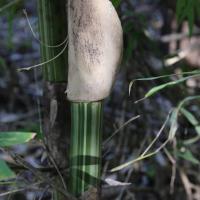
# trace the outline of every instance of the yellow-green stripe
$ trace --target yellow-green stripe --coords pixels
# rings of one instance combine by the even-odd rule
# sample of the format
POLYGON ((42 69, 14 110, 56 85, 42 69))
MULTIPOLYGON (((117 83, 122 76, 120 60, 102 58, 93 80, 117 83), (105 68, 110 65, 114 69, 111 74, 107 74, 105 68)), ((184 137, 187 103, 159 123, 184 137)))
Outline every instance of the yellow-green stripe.
POLYGON ((71 135, 70 160, 70 178, 69 183, 71 192, 75 195, 80 195, 84 192, 91 186, 99 188, 100 179, 101 161, 101 148, 102 126, 102 112, 103 108, 102 102, 92 102, 90 103, 71 103, 72 120, 71 135))
MULTIPOLYGON (((37 0, 38 5, 39 25, 40 39, 43 43, 49 46, 54 46, 60 44, 66 40, 67 34, 67 21, 66 4, 66 0, 61 0, 57 1, 53 0, 37 0)), ((67 48, 63 54, 56 59, 47 64, 43 68, 43 73, 46 80, 52 82, 67 82, 67 48)), ((48 61, 53 58, 57 55, 62 51, 66 44, 61 45, 63 46, 57 47, 48 47, 44 45, 41 45, 42 62, 48 61)))

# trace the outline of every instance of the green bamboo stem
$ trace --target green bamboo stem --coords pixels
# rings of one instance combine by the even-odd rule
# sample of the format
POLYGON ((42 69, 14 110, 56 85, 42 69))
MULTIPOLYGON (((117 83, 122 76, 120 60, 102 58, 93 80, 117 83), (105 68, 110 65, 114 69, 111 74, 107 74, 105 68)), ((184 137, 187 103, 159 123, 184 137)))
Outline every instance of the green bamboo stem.
MULTIPOLYGON (((66 0, 37 0, 38 11, 39 19, 39 29, 41 45, 41 62, 45 62, 54 59, 43 66, 42 65, 44 81, 44 94, 43 101, 45 106, 43 116, 45 140, 52 157, 59 168, 67 167, 67 158, 66 153, 68 149, 67 143, 70 121, 69 117, 70 111, 68 112, 69 108, 65 93, 67 82, 68 61, 68 57, 67 48, 65 50, 60 56, 55 59, 54 58, 62 52, 66 46, 68 33, 67 28, 67 23, 66 0)), ((56 200, 66 200, 66 197, 56 190, 53 191, 53 195, 56 200)), ((66 187, 59 176, 55 180, 55 184, 59 187, 66 189, 66 187)))
MULTIPOLYGON (((39 27, 40 34, 40 38, 43 44, 46 44, 41 46, 42 62, 48 61, 53 58, 61 52, 65 46, 65 44, 58 47, 47 47, 50 46, 56 46, 63 43, 67 38, 67 21, 66 4, 66 0, 38 0, 39 27)), ((67 47, 63 54, 56 59, 47 64, 43 68, 43 72, 45 80, 52 82, 66 82, 67 78, 67 56, 68 58, 67 47)))
POLYGON ((101 148, 102 126, 102 118, 103 106, 102 102, 93 102, 89 103, 71 103, 71 114, 72 118, 71 127, 71 136, 70 159, 70 192, 75 195, 78 196, 82 194, 91 188, 99 188, 100 179, 101 173, 100 174, 101 168, 101 148))

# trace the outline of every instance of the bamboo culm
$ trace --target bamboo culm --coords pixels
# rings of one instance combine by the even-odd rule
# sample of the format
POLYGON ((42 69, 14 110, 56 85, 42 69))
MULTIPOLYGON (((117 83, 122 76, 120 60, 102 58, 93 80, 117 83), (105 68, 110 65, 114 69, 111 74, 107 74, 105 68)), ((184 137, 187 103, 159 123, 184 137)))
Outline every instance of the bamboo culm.
POLYGON ((91 187, 98 188, 99 186, 101 174, 101 148, 102 126, 102 118, 103 102, 92 102, 90 103, 71 103, 71 115, 72 117, 71 132, 70 163, 71 168, 70 169, 70 191, 75 195, 81 195, 91 187))

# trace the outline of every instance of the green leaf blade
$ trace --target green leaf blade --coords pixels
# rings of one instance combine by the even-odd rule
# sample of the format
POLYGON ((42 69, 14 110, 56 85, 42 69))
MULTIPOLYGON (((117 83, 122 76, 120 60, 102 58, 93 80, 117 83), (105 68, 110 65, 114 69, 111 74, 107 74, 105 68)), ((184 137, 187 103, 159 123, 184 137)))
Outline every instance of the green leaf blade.
POLYGON ((194 156, 190 150, 187 150, 183 152, 177 152, 177 156, 178 156, 184 159, 185 160, 189 161, 194 164, 200 164, 199 160, 196 158, 194 156))
POLYGON ((145 96, 145 98, 151 97, 152 96, 162 90, 166 88, 167 88, 177 85, 186 81, 191 78, 199 76, 199 74, 195 74, 197 75, 193 75, 182 78, 175 81, 168 82, 155 87, 154 87, 147 92, 145 96))
POLYGON ((36 133, 28 132, 0 132, 0 147, 11 147, 11 146, 25 143, 29 141, 35 137, 36 133))
POLYGON ((9 167, 6 163, 6 162, 0 159, 0 181, 5 180, 12 179, 10 178, 15 178, 16 175, 15 174, 9 167))
POLYGON ((112 0, 112 2, 115 8, 116 8, 120 5, 121 1, 122 0, 112 0))

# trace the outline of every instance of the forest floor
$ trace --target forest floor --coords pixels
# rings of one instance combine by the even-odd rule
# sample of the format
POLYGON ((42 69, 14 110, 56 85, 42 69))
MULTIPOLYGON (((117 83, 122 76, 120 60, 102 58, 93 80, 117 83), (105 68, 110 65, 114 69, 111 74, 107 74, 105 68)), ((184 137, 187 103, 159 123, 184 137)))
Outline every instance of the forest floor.
MULTIPOLYGON (((196 135, 197 124, 194 128, 182 115, 178 121, 179 127, 176 136, 167 145, 160 149, 168 137, 170 124, 167 124, 163 131, 160 131, 170 112, 185 97, 196 94, 200 91, 199 80, 193 79, 185 85, 162 92, 150 98, 136 104, 135 101, 142 98, 148 90, 157 85, 163 83, 159 80, 148 82, 136 82, 129 97, 129 85, 132 80, 139 77, 147 77, 163 75, 170 72, 174 72, 173 68, 165 68, 159 67, 160 59, 155 60, 153 56, 148 59, 157 64, 158 68, 154 68, 143 61, 144 55, 148 57, 150 55, 145 52, 143 55, 135 53, 134 58, 123 64, 111 96, 105 103, 104 126, 104 130, 103 141, 106 141, 114 133, 114 135, 104 146, 102 154, 103 156, 102 178, 107 184, 103 185, 102 199, 145 200, 200 200, 200 165, 194 162, 194 159, 200 160, 199 150, 200 146, 198 141, 188 146, 183 144, 184 140, 192 138, 196 135), (159 136, 159 138, 149 152, 158 151, 155 155, 140 160, 119 171, 111 173, 110 169, 132 160, 137 159, 149 146, 154 139, 159 136), (138 116, 137 120, 131 120, 138 116), (131 122, 126 125, 129 120, 131 122), (120 130, 115 133, 118 128, 120 130)), ((42 109, 41 105, 43 92, 43 84, 41 72, 41 68, 37 68, 33 70, 18 72, 17 69, 31 66, 40 62, 40 51, 38 41, 34 38, 23 12, 25 7, 33 29, 37 34, 37 17, 35 1, 27 1, 24 5, 20 7, 15 12, 15 9, 7 10, 0 14, 0 131, 27 131, 36 132, 39 138, 42 133, 42 123, 41 117, 42 109)), ((18 173, 14 186, 4 185, 0 183, 0 200, 10 199, 19 200, 49 200, 51 195, 50 187, 40 182, 33 172, 31 168, 49 167, 48 158, 44 150, 42 142, 38 139, 28 144, 20 145, 13 147, 10 151, 20 156, 27 165, 24 169, 16 169, 18 173), (12 192, 16 185, 20 186, 24 190, 17 192, 12 192)), ((198 120, 200 120, 200 112, 199 104, 189 104, 188 109, 193 112, 198 120)), ((10 162, 10 155, 0 150, 0 158, 10 162)), ((162 9, 156 11, 159 16, 162 9)), ((177 66, 175 70, 180 70, 177 66)))

